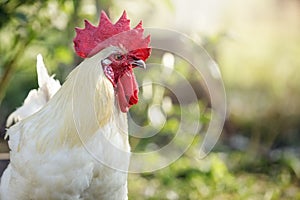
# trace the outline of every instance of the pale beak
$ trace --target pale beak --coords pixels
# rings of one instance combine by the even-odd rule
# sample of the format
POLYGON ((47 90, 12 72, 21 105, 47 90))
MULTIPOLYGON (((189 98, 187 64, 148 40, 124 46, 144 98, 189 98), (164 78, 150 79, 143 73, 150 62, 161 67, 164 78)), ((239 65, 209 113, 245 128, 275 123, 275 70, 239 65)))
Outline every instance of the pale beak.
POLYGON ((141 68, 146 69, 146 65, 144 61, 142 60, 136 60, 131 63, 132 65, 132 66, 141 68))

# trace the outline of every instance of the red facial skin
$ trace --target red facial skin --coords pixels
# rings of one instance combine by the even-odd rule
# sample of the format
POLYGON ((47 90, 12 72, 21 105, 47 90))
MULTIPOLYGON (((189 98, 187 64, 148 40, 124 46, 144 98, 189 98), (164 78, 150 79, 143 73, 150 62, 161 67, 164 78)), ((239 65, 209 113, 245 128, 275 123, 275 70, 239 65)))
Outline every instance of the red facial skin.
POLYGON ((138 103, 138 92, 139 92, 137 83, 133 72, 133 68, 138 67, 135 61, 142 60, 137 57, 141 57, 135 53, 130 52, 126 54, 121 54, 117 53, 110 55, 107 59, 112 62, 109 64, 105 64, 105 62, 102 62, 104 74, 109 79, 113 86, 114 86, 120 109, 124 113, 128 112, 129 108, 133 105, 138 103))

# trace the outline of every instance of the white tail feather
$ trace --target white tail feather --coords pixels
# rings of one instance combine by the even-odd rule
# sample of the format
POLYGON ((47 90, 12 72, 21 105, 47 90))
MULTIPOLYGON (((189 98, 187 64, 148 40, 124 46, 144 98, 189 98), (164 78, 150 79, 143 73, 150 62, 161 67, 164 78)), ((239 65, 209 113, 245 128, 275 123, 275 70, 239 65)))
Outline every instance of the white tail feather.
POLYGON ((38 82, 39 88, 37 89, 33 89, 29 91, 28 95, 24 101, 23 105, 21 107, 17 108, 17 110, 10 114, 7 120, 6 125, 8 127, 17 122, 33 114, 42 108, 56 92, 60 89, 61 85, 59 81, 60 80, 55 80, 53 75, 50 77, 43 61, 43 58, 41 54, 37 54, 37 64, 36 69, 37 67, 38 82))

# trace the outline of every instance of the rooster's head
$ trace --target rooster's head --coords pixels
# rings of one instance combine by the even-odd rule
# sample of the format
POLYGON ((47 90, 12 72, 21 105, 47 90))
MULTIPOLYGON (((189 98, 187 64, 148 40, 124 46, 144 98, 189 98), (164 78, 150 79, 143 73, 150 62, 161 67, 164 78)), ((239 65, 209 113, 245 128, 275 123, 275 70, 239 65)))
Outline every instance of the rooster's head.
POLYGON ((104 74, 106 77, 112 84, 115 89, 116 96, 118 101, 121 112, 127 112, 131 106, 138 102, 138 86, 133 72, 133 68, 138 67, 145 68, 145 60, 150 56, 151 48, 148 46, 150 42, 150 35, 144 38, 143 34, 144 30, 141 22, 133 29, 130 28, 130 20, 128 19, 125 10, 118 21, 114 25, 110 20, 102 10, 99 25, 95 27, 85 20, 85 28, 83 29, 76 28, 76 32, 77 34, 74 40, 74 45, 76 53, 83 58, 91 57, 103 50, 107 48, 116 47, 108 56, 101 61, 104 74))

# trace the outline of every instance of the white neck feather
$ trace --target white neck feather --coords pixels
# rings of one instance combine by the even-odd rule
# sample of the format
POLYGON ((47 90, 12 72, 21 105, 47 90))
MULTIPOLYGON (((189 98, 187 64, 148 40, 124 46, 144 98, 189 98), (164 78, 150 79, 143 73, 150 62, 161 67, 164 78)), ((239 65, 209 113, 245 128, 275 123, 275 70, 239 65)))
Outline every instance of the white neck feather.
POLYGON ((91 58, 86 59, 70 73, 66 81, 61 88, 46 105, 46 106, 34 115, 30 117, 36 123, 30 123, 37 130, 44 130, 40 133, 34 132, 31 137, 36 138, 39 151, 45 151, 50 145, 52 149, 58 149, 66 146, 71 147, 80 146, 91 138, 100 128, 112 123, 126 131, 126 133, 122 136, 124 140, 128 140, 127 133, 127 123, 126 114, 121 112, 115 102, 115 94, 113 86, 105 76, 102 69, 101 61, 109 55, 114 50, 113 46, 100 52, 91 58))

